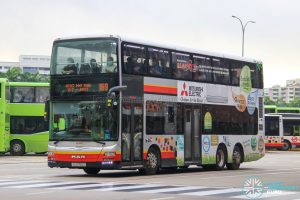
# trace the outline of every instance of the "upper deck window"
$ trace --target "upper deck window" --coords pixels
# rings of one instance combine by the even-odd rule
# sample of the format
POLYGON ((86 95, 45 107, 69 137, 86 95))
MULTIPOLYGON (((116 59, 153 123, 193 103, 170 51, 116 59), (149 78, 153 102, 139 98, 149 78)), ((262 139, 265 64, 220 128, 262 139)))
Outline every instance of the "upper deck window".
POLYGON ((123 49, 123 62, 124 64, 123 69, 125 73, 134 74, 145 74, 147 70, 146 65, 147 67, 146 58, 146 51, 144 46, 127 44, 124 44, 123 49))
POLYGON ((167 50, 152 48, 148 48, 149 62, 149 69, 148 67, 149 74, 156 76, 163 77, 170 77, 170 56, 168 51, 167 50))
POLYGON ((58 42, 54 44, 52 61, 51 68, 51 74, 67 74, 65 75, 73 74, 71 75, 80 74, 108 73, 116 73, 118 68, 117 55, 117 41, 110 39, 97 39, 89 40, 86 39, 82 40, 71 40, 58 42))

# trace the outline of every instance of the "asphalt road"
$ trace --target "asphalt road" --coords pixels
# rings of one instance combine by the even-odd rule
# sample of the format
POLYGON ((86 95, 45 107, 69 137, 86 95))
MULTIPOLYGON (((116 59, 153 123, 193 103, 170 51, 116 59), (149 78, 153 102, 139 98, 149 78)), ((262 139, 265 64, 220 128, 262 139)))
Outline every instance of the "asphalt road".
POLYGON ((265 157, 259 161, 247 163, 243 163, 240 170, 236 171, 225 170, 221 171, 205 171, 200 167, 192 167, 170 172, 163 170, 158 175, 150 176, 142 176, 136 171, 101 171, 99 175, 95 176, 86 175, 82 170, 58 169, 57 168, 51 169, 47 167, 47 160, 46 156, 37 156, 31 155, 20 157, 0 156, 0 193, 1 199, 28 199, 32 200, 37 199, 70 199, 74 200, 81 199, 105 199, 109 200, 118 199, 143 200, 210 199, 220 199, 224 200, 231 199, 242 199, 257 198, 277 200, 281 199, 290 200, 300 200, 300 151, 292 152, 280 152, 272 151, 267 153, 265 157))

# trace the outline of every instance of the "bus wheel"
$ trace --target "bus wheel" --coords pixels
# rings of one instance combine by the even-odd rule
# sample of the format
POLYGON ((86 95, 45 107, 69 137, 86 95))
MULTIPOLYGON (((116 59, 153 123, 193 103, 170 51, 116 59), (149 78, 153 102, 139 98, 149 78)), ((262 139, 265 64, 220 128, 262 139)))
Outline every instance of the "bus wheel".
POLYGON ((140 170, 143 174, 149 175, 153 175, 156 174, 159 168, 160 159, 159 152, 154 148, 150 148, 147 155, 147 159, 145 168, 140 170))
POLYGON ((11 155, 16 156, 21 156, 25 154, 25 146, 23 142, 17 140, 13 140, 15 141, 12 141, 10 145, 11 145, 10 150, 11 155))
POLYGON ((282 148, 283 151, 287 151, 291 149, 291 145, 289 141, 288 140, 284 140, 284 143, 282 144, 284 144, 282 148))
POLYGON ((216 162, 215 169, 218 170, 223 170, 225 166, 226 162, 226 157, 224 149, 221 147, 219 147, 216 154, 216 162))
POLYGON ((232 163, 228 163, 226 164, 227 168, 231 170, 235 170, 239 169, 242 159, 242 154, 240 148, 237 146, 235 146, 233 152, 233 154, 232 163))
POLYGON ((86 174, 91 175, 97 175, 100 171, 100 169, 96 168, 84 168, 83 170, 86 174))

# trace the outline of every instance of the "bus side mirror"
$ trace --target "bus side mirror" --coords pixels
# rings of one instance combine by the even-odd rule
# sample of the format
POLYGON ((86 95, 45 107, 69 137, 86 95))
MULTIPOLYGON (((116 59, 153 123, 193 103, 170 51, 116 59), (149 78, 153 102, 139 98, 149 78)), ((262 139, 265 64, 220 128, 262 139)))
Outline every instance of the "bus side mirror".
POLYGON ((127 86, 125 85, 123 86, 117 86, 110 88, 107 94, 108 99, 109 98, 113 98, 116 96, 115 93, 117 91, 123 91, 127 89, 127 86), (112 97, 113 95, 114 97, 112 97))
POLYGON ((46 100, 45 103, 44 117, 44 121, 47 122, 49 121, 49 117, 50 113, 49 114, 50 110, 50 100, 46 100))

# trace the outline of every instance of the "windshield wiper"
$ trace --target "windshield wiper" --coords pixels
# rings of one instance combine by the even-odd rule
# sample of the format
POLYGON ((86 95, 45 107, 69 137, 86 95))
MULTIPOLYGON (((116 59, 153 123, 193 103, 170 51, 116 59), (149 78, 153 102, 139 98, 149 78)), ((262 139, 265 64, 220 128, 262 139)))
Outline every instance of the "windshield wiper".
POLYGON ((94 139, 93 140, 95 142, 103 145, 107 144, 105 142, 94 139))

